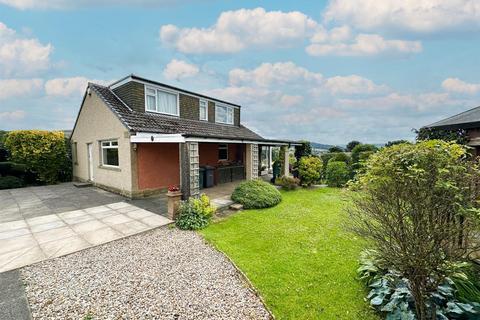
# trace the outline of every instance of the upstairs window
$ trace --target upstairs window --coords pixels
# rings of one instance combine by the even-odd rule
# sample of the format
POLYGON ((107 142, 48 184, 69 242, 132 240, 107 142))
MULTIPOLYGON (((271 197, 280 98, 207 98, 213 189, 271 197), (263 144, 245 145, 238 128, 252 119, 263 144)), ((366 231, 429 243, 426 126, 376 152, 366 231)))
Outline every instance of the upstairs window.
POLYGON ((219 146, 218 151, 219 151, 218 155, 218 159, 219 161, 223 161, 228 160, 228 144, 219 144, 219 146))
POLYGON ((205 100, 200 99, 199 104, 200 111, 199 112, 199 119, 204 121, 208 121, 208 102, 205 100))
POLYGON ((101 160, 102 160, 101 164, 104 166, 117 167, 119 166, 118 145, 118 141, 116 140, 113 140, 109 141, 102 141, 101 144, 101 156, 102 154, 101 160))
POLYGON ((234 112, 233 107, 220 105, 216 105, 215 111, 215 121, 219 123, 229 124, 233 124, 234 112))
POLYGON ((179 116, 178 97, 176 93, 171 92, 150 87, 146 87, 145 90, 146 111, 154 112, 172 115, 179 116))

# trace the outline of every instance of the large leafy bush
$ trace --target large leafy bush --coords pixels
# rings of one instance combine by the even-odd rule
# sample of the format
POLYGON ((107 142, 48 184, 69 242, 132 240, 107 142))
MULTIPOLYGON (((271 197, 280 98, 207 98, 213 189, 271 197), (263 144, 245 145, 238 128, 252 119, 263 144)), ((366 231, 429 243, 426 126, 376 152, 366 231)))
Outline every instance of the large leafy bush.
POLYGON ((216 210, 210 203, 209 198, 205 195, 201 195, 200 198, 191 198, 187 201, 182 202, 179 209, 178 214, 176 221, 176 226, 183 230, 196 230, 205 228, 209 223, 216 210))
POLYGON ((309 186, 320 181, 321 176, 322 166, 322 162, 320 158, 313 156, 306 156, 308 157, 303 157, 299 160, 298 165, 298 169, 299 175, 301 182, 301 184, 305 186, 309 186))
POLYGON ((463 260, 471 250, 477 249, 478 220, 479 212, 476 201, 479 197, 480 170, 477 162, 469 161, 469 154, 464 146, 439 140, 431 140, 414 144, 400 144, 385 148, 371 156, 366 163, 366 170, 353 185, 357 190, 361 190, 353 199, 354 206, 349 209, 351 216, 350 222, 354 231, 369 240, 389 269, 398 272, 401 278, 407 279, 409 288, 415 303, 415 314, 418 319, 427 319, 429 299, 434 296, 438 287, 444 283, 449 274, 445 266, 463 260))
POLYGON ((346 163, 341 161, 334 161, 330 160, 327 165, 326 172, 326 179, 328 186, 335 187, 343 187, 348 182, 349 178, 349 171, 348 167, 346 163))
POLYGON ((50 184, 58 182, 60 174, 65 171, 66 162, 69 161, 65 139, 63 132, 57 132, 34 130, 9 131, 4 144, 10 155, 9 157, 12 162, 25 164, 29 170, 35 173, 38 177, 38 181, 50 184))
POLYGON ((276 205, 281 202, 282 198, 281 194, 273 185, 261 180, 257 179, 255 180, 251 180, 240 183, 234 191, 231 196, 232 200, 241 204, 242 204, 245 209, 261 208, 265 208, 272 207, 276 205))

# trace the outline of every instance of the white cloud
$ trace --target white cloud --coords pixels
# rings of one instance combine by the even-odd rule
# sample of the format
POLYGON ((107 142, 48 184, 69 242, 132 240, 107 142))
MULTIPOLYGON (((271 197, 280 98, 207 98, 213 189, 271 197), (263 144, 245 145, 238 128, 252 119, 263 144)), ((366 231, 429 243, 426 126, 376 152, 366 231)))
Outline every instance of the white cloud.
POLYGON ((15 74, 22 75, 30 74, 47 69, 50 65, 50 55, 53 50, 53 46, 50 44, 44 45, 36 38, 26 39, 18 35, 14 30, 10 29, 0 21, 0 71, 8 76, 15 74))
POLYGON ((458 105, 458 101, 451 100, 450 96, 446 93, 439 93, 433 92, 417 94, 403 94, 395 92, 384 96, 360 99, 341 99, 339 100, 341 104, 347 107, 352 107, 364 111, 369 109, 393 110, 404 112, 409 111, 405 109, 420 111, 431 110, 433 109, 447 106, 458 105))
POLYGON ((411 53, 417 53, 422 51, 422 44, 418 41, 394 40, 388 40, 377 34, 358 34, 353 40, 346 42, 339 42, 333 41, 331 35, 327 35, 323 39, 321 35, 317 34, 311 39, 312 43, 306 49, 307 53, 313 56, 340 55, 341 56, 369 56, 384 53, 404 54, 411 53), (330 41, 332 42, 317 42, 320 40, 326 41, 330 41))
POLYGON ((163 43, 168 44, 185 53, 231 53, 240 51, 250 46, 261 47, 286 47, 300 42, 306 37, 312 34, 317 27, 317 23, 306 15, 297 11, 286 12, 278 11, 266 11, 262 8, 256 8, 222 12, 214 25, 208 28, 179 28, 173 25, 163 25, 160 30, 160 38, 163 43))
POLYGON ((83 94, 89 81, 92 82, 103 85, 109 83, 109 81, 101 80, 91 80, 87 78, 83 77, 71 77, 69 78, 57 78, 48 80, 45 84, 45 91, 48 96, 64 96, 79 95, 83 94))
POLYGON ((326 79, 325 88, 333 94, 373 94, 385 92, 388 90, 388 87, 384 85, 377 85, 372 81, 363 77, 356 75, 352 75, 348 76, 337 76, 326 79))
POLYGON ((186 2, 188 1, 162 0, 0 0, 0 4, 4 4, 21 10, 32 9, 69 9, 94 6, 98 6, 129 5, 134 6, 162 6, 173 5, 179 2, 186 2))
POLYGON ((5 121, 14 121, 19 120, 24 118, 26 114, 26 112, 22 110, 18 110, 14 111, 0 112, 0 120, 5 121))
POLYGON ((24 97, 33 93, 39 91, 43 88, 43 80, 38 78, 34 79, 3 79, 5 80, 0 79, 0 99, 5 99, 13 97, 24 97))
POLYGON ((163 72, 164 76, 168 79, 174 79, 179 80, 184 78, 193 77, 199 73, 199 69, 196 65, 188 63, 182 60, 172 59, 165 68, 163 72))
POLYGON ((304 101, 304 97, 300 95, 283 95, 280 99, 281 106, 282 105, 286 107, 290 107, 295 106, 300 104, 304 101))
POLYGON ((389 29, 425 33, 435 32, 443 30, 466 30, 480 27, 480 2, 477 0, 405 0, 401 1, 397 0, 364 0, 360 1, 344 0, 330 0, 330 1, 324 13, 324 18, 326 22, 347 23, 359 29, 368 31, 389 29))
POLYGON ((447 78, 442 82, 442 86, 446 91, 460 93, 470 94, 472 95, 480 92, 480 83, 468 83, 457 78, 447 78))
POLYGON ((319 73, 312 72, 291 62, 280 62, 276 63, 264 63, 252 70, 239 69, 241 68, 234 69, 229 72, 229 80, 230 84, 235 86, 242 85, 254 84, 259 86, 266 87, 273 85, 283 85, 288 84, 301 85, 305 83, 316 84, 320 84, 323 78, 321 74, 319 73))

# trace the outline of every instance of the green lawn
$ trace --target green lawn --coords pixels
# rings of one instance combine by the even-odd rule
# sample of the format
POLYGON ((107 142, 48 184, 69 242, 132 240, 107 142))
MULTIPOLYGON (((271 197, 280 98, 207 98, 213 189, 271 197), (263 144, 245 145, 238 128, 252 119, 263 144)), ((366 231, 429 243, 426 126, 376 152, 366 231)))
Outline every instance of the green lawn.
POLYGON ((343 223, 347 219, 342 209, 346 204, 344 190, 326 188, 314 190, 301 190, 282 193, 283 201, 274 208, 259 210, 246 210, 233 215, 222 221, 213 224, 201 232, 205 238, 230 257, 245 273, 258 290, 277 319, 378 319, 364 302, 365 290, 362 284, 356 278, 357 259, 362 247, 362 241, 353 235, 344 230, 343 223))

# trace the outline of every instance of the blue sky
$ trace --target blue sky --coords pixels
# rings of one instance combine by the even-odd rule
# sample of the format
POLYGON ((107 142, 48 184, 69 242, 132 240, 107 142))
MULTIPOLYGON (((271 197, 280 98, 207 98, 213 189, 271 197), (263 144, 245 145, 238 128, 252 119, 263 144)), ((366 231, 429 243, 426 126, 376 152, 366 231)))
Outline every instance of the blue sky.
POLYGON ((480 54, 480 2, 473 0, 430 0, 404 1, 384 0, 277 1, 107 0, 0 0, 0 129, 69 129, 73 125, 87 80, 106 84, 131 73, 225 99, 243 105, 242 122, 267 137, 310 140, 323 143, 342 144, 354 139, 375 144, 397 139, 414 139, 411 130, 478 105, 480 94, 480 77, 478 71, 478 58, 480 54))

